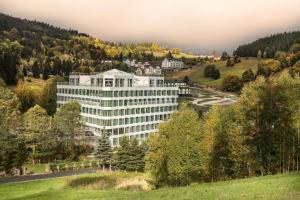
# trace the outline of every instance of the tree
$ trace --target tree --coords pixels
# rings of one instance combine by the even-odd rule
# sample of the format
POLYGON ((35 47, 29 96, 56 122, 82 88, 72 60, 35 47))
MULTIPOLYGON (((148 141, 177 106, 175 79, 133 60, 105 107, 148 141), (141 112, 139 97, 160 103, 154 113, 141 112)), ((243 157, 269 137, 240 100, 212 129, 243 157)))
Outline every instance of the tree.
POLYGON ((142 171, 144 170, 145 162, 145 158, 144 160, 145 154, 145 144, 141 145, 139 145, 137 138, 134 138, 130 140, 129 155, 129 157, 126 169, 129 171, 142 171))
POLYGON ((0 146, 1 144, 0 153, 0 171, 3 171, 9 174, 13 173, 12 172, 11 170, 15 167, 20 166, 24 163, 24 157, 20 157, 21 153, 25 153, 27 152, 22 150, 24 149, 19 149, 23 151, 19 152, 18 145, 17 135, 15 134, 10 133, 3 129, 0 129, 0 146), (17 161, 17 157, 19 157, 18 162, 15 161, 17 161))
POLYGON ((35 61, 32 67, 32 73, 33 77, 39 79, 40 77, 40 71, 39 64, 41 64, 37 61, 35 61))
MULTIPOLYGON (((248 151, 247 146, 244 145, 246 138, 242 134, 242 129, 235 115, 237 114, 233 106, 229 106, 218 110, 219 114, 216 125, 213 129, 213 146, 211 155, 210 166, 211 180, 224 180, 234 178, 239 178, 244 177, 248 175, 247 164, 247 155, 248 151)), ((212 116, 214 115, 212 112, 212 116)))
POLYGON ((238 111, 236 112, 240 113, 240 124, 243 128, 243 133, 247 138, 246 143, 249 147, 251 156, 254 160, 251 171, 262 175, 272 173, 287 171, 290 169, 296 169, 295 160, 296 149, 295 146, 297 139, 295 128, 296 128, 296 118, 294 117, 297 111, 296 107, 297 103, 297 94, 293 88, 297 89, 297 80, 292 78, 284 71, 280 76, 269 78, 266 82, 264 78, 260 77, 255 81, 245 86, 242 91, 240 98, 237 104, 238 111))
POLYGON ((229 75, 227 76, 223 79, 223 81, 222 86, 224 91, 236 92, 241 90, 239 89, 243 88, 242 87, 241 81, 239 77, 235 75, 229 75))
POLYGON ((257 54, 257 58, 260 59, 262 58, 262 53, 260 49, 257 54))
POLYGON ((29 108, 33 107, 36 103, 36 96, 32 90, 21 81, 20 81, 16 89, 16 94, 20 102, 20 108, 19 108, 22 113, 25 113, 29 108))
POLYGON ((43 80, 47 80, 48 79, 50 74, 50 70, 48 66, 44 66, 42 76, 43 80))
POLYGON ((215 79, 215 80, 220 78, 220 73, 218 69, 217 69, 215 65, 207 65, 204 70, 204 75, 205 77, 209 77, 215 79))
POLYGON ((65 152, 60 152, 61 154, 65 154, 68 158, 73 159, 71 160, 77 159, 78 155, 77 149, 80 145, 80 140, 79 140, 83 133, 83 127, 82 125, 80 116, 81 108, 80 104, 74 101, 71 101, 67 103, 60 107, 59 111, 55 113, 54 118, 54 129, 56 132, 59 138, 61 145, 65 148, 61 149, 65 152))
POLYGON ((104 169, 106 165, 111 165, 112 157, 112 151, 108 134, 104 131, 101 135, 99 139, 98 138, 98 143, 95 154, 95 157, 100 160, 100 161, 103 166, 104 169))
POLYGON ((172 51, 168 51, 167 55, 166 53, 166 58, 171 59, 173 59, 174 58, 171 52, 172 51))
POLYGON ((233 64, 235 64, 233 59, 230 57, 228 57, 226 64, 227 67, 231 67, 235 65, 233 64))
POLYGON ((116 165, 119 169, 123 170, 127 170, 128 163, 130 158, 130 142, 128 136, 122 136, 124 137, 120 138, 120 145, 117 150, 116 157, 116 165))
POLYGON ((253 69, 249 69, 245 71, 244 71, 242 75, 242 81, 243 83, 247 83, 252 81, 255 80, 255 76, 252 70, 253 69))
POLYGON ((0 42, 0 53, 1 51, 0 58, 0 75, 4 80, 7 84, 16 84, 17 82, 17 75, 18 69, 20 62, 20 57, 23 46, 18 43, 17 41, 13 42, 9 42, 9 40, 4 42, 0 42))
POLYGON ((290 48, 290 53, 294 53, 294 54, 300 51, 300 43, 295 43, 297 44, 293 44, 290 48))
POLYGON ((199 180, 201 177, 204 163, 203 158, 205 157, 203 149, 206 147, 202 143, 202 139, 199 119, 197 113, 184 106, 179 112, 173 114, 168 122, 165 122, 160 125, 158 133, 150 136, 148 144, 149 148, 146 158, 146 162, 147 168, 150 173, 154 183, 157 187, 165 184, 178 186, 188 184, 193 180, 199 180))
POLYGON ((16 132, 16 128, 18 128, 18 123, 21 121, 17 118, 20 116, 19 109, 19 105, 20 105, 17 97, 14 92, 7 88, 0 87, 0 130, 1 128, 5 131, 10 132, 16 132))
POLYGON ((291 71, 289 71, 292 77, 297 77, 298 76, 299 78, 300 74, 300 61, 298 61, 298 62, 294 64, 292 68, 289 70, 291 71))
POLYGON ((227 61, 228 57, 230 57, 226 51, 222 52, 222 54, 221 59, 225 61, 226 59, 227 61))
POLYGON ((277 72, 281 69, 281 63, 279 61, 275 60, 269 60, 258 64, 257 76, 262 75, 266 77, 268 77, 273 74, 277 72))
POLYGON ((60 78, 54 77, 56 78, 51 78, 48 80, 44 86, 39 99, 39 105, 45 109, 47 111, 48 115, 52 115, 51 116, 56 112, 57 104, 57 87, 56 87, 58 79, 60 78))
POLYGON ((45 153, 39 151, 40 147, 43 147, 43 143, 44 141, 43 139, 47 140, 48 139, 44 136, 46 135, 47 136, 50 130, 50 119, 45 110, 38 105, 36 105, 28 110, 25 114, 24 117, 24 130, 23 135, 27 145, 31 148, 31 155, 33 163, 35 163, 38 158, 40 153, 45 153))
POLYGON ((242 62, 241 61, 241 60, 239 56, 238 55, 234 55, 233 59, 234 61, 233 60, 234 64, 242 62))
POLYGON ((189 85, 191 81, 188 76, 185 76, 183 80, 183 82, 187 84, 188 85, 189 85))

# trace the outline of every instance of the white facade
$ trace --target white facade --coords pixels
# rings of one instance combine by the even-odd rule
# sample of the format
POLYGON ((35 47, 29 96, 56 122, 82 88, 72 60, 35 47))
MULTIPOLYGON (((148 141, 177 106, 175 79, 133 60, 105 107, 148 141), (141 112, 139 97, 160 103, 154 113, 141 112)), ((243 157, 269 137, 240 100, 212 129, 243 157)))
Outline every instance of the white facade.
POLYGON ((177 80, 173 81, 169 80, 167 81, 165 81, 165 83, 167 86, 178 87, 179 89, 178 95, 181 96, 187 96, 191 95, 191 90, 190 88, 185 82, 181 81, 175 81, 177 80))
POLYGON ((162 62, 162 69, 180 69, 184 67, 184 63, 182 61, 171 59, 165 58, 162 62))
POLYGON ((69 101, 74 100, 81 104, 81 113, 82 119, 88 130, 96 136, 99 136, 104 131, 110 134, 111 146, 115 146, 119 144, 119 138, 126 134, 130 137, 136 137, 141 141, 145 140, 150 134, 156 132, 158 125, 161 121, 169 119, 171 113, 177 110, 178 105, 177 101, 179 88, 174 86, 164 84, 164 77, 160 76, 138 76, 114 69, 94 75, 70 75, 69 79, 69 83, 58 83, 57 88, 57 103, 58 109, 64 104, 69 101))

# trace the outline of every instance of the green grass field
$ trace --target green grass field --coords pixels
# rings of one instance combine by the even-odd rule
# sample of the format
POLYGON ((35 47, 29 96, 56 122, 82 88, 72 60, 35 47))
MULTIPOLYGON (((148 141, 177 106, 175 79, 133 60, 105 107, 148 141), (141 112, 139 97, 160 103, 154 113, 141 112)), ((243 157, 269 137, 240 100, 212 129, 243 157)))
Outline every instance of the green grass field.
POLYGON ((218 80, 214 80, 203 76, 203 72, 206 65, 200 66, 194 66, 193 68, 184 70, 170 74, 166 75, 171 79, 175 79, 179 80, 184 78, 184 76, 188 76, 193 82, 195 82, 212 87, 216 88, 221 89, 223 78, 227 76, 228 75, 236 75, 240 77, 244 71, 248 69, 252 69, 254 73, 256 72, 258 63, 263 61, 264 60, 259 60, 256 58, 252 58, 244 59, 246 58, 241 58, 241 63, 239 63, 232 67, 227 67, 226 65, 226 61, 217 61, 210 64, 215 64, 218 69, 220 70, 221 76, 218 80))
MULTIPOLYGON (((141 192, 118 189, 110 189, 106 190, 82 188, 72 188, 66 184, 69 182, 67 181, 75 177, 69 177, 21 183, 9 184, 0 185, 0 199, 15 200, 55 200, 59 199, 68 200, 105 199, 113 200, 116 199, 132 199, 155 200, 162 199, 166 200, 185 199, 261 199, 278 199, 282 200, 289 199, 300 199, 300 173, 291 173, 289 174, 282 174, 278 175, 235 180, 211 183, 207 183, 193 184, 187 187, 171 188, 164 188, 145 192, 141 192)), ((96 175, 84 175, 84 177, 93 177, 101 176, 100 173, 96 175)), ((141 174, 135 174, 134 173, 124 176, 141 176, 141 174)))

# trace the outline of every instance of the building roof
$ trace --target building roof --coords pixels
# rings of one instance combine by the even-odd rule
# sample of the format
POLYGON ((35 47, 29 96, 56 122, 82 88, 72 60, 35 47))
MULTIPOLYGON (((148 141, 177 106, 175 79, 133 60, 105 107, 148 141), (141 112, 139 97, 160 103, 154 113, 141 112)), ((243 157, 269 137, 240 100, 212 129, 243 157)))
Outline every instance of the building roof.
POLYGON ((106 75, 113 76, 117 75, 118 76, 133 76, 133 74, 129 73, 116 69, 112 69, 95 75, 93 76, 101 76, 106 75))

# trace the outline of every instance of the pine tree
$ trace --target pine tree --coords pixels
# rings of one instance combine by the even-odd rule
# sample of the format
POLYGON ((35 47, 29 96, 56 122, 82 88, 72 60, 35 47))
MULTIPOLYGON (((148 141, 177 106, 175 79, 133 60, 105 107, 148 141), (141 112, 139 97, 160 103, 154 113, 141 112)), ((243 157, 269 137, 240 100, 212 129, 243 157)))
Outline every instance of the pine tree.
POLYGON ((106 166, 111 164, 112 156, 112 151, 108 134, 105 132, 103 132, 101 136, 98 140, 98 143, 97 148, 95 154, 96 158, 99 159, 104 169, 106 166))
POLYGON ((123 136, 125 137, 120 138, 120 145, 117 150, 116 157, 116 165, 119 169, 123 170, 127 170, 128 166, 128 163, 130 159, 130 142, 128 136, 123 136))

